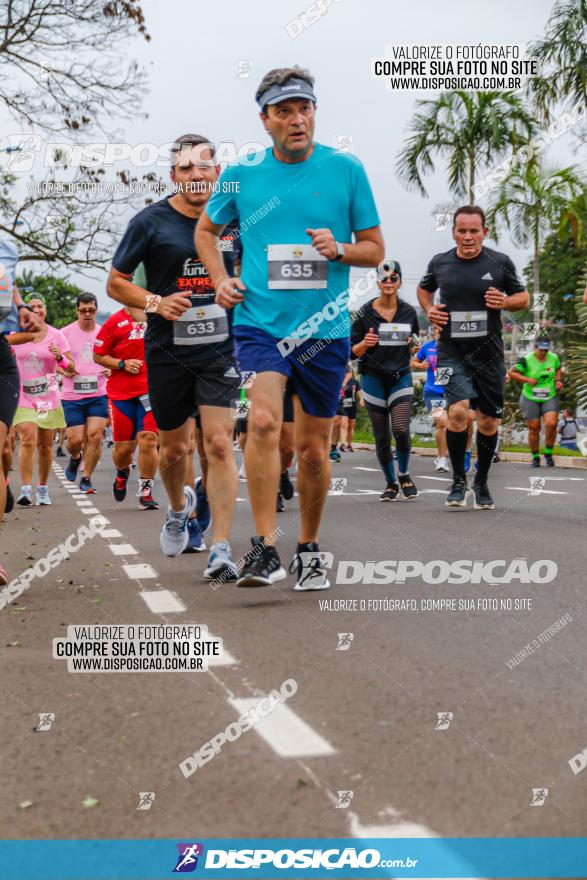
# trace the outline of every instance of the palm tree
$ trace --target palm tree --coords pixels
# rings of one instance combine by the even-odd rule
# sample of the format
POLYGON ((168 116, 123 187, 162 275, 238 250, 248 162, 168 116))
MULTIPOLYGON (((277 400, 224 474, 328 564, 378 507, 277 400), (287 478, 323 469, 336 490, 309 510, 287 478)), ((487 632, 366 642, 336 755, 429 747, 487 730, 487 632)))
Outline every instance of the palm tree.
POLYGON ((587 407, 587 306, 583 302, 583 293, 587 286, 587 264, 585 264, 584 270, 578 281, 575 300, 576 304, 576 311, 580 329, 578 336, 567 347, 567 369, 571 382, 575 385, 578 405, 587 407))
POLYGON ((434 158, 436 154, 448 160, 448 188, 457 197, 467 196, 470 205, 474 203, 474 187, 477 174, 480 169, 499 162, 509 151, 530 140, 536 130, 536 121, 515 92, 469 92, 455 91, 442 93, 438 99, 416 102, 417 111, 412 119, 410 132, 404 148, 398 156, 397 171, 399 178, 408 189, 417 189, 423 196, 427 195, 422 179, 425 174, 435 170, 434 158))
POLYGON ((540 292, 539 257, 540 247, 546 235, 558 226, 561 217, 569 204, 579 197, 585 185, 580 172, 575 166, 560 168, 545 168, 535 161, 515 168, 508 178, 501 183, 488 212, 487 221, 493 231, 492 236, 497 242, 500 221, 506 226, 515 245, 519 247, 533 246, 533 293, 540 292))
POLYGON ((530 43, 527 53, 538 60, 540 65, 540 76, 530 79, 528 85, 528 90, 541 116, 548 122, 551 109, 556 102, 567 101, 573 104, 585 105, 587 101, 587 0, 559 0, 554 7, 546 27, 546 33, 543 39, 530 43))

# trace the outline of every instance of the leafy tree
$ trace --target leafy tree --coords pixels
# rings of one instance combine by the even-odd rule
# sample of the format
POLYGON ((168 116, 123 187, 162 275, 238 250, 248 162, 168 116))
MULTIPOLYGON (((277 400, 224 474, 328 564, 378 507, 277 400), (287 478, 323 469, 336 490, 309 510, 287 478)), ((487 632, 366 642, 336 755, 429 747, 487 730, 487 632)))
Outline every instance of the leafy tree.
POLYGON ((583 407, 587 407, 587 306, 583 302, 583 293, 587 285, 587 263, 584 263, 582 272, 578 277, 575 302, 579 327, 577 332, 567 348, 568 356, 568 370, 569 376, 576 389, 576 402, 583 407))
POLYGON ((587 105, 587 0, 559 0, 554 7, 546 27, 546 32, 543 38, 530 44, 527 51, 540 62, 540 76, 529 79, 529 92, 538 111, 544 120, 548 122, 554 105, 560 102, 587 105))
POLYGON ((520 247, 533 246, 533 292, 540 292, 540 248, 547 234, 559 224, 561 215, 568 203, 582 191, 582 178, 577 168, 571 166, 560 169, 545 168, 536 162, 531 162, 517 168, 501 183, 488 211, 488 224, 493 230, 493 237, 498 241, 500 223, 507 228, 514 243, 520 247))
POLYGON ((469 204, 474 204, 474 185, 480 170, 498 162, 509 152, 530 140, 536 130, 535 119, 515 92, 469 92, 455 91, 442 93, 436 100, 422 100, 416 102, 417 111, 412 119, 406 145, 398 156, 397 171, 400 181, 409 189, 416 189, 424 196, 428 196, 423 181, 424 176, 435 169, 435 156, 443 157, 448 162, 448 189, 454 196, 467 197, 469 204))
POLYGON ((136 118, 145 92, 145 73, 128 56, 128 42, 136 36, 149 40, 142 9, 136 0, 107 0, 96 5, 79 0, 8 0, 0 5, 0 112, 7 112, 16 128, 4 131, 10 142, 0 150, 7 154, 0 168, 0 236, 6 236, 18 244, 22 261, 40 261, 55 265, 85 268, 105 268, 118 230, 121 207, 145 202, 129 188, 129 184, 154 182, 155 174, 132 179, 126 170, 107 182, 104 169, 88 160, 73 167, 58 150, 47 158, 57 162, 36 181, 28 177, 33 159, 60 135, 66 135, 72 142, 88 144, 99 131, 106 138, 106 129, 118 120, 136 118))

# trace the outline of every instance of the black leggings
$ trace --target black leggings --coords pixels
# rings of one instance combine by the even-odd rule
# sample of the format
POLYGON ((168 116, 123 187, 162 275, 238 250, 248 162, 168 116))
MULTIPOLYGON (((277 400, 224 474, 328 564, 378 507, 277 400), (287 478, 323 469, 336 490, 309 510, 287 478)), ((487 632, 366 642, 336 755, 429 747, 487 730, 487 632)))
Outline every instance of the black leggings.
POLYGON ((20 384, 19 375, 15 359, 7 342, 4 335, 0 333, 0 420, 10 429, 17 408, 20 392, 20 384))
POLYGON ((388 485, 397 481, 391 448, 391 438, 393 432, 397 453, 399 474, 408 474, 411 448, 410 420, 413 397, 413 389, 410 374, 406 374, 398 379, 384 378, 378 376, 364 375, 362 379, 363 398, 370 417, 375 441, 377 458, 388 485))

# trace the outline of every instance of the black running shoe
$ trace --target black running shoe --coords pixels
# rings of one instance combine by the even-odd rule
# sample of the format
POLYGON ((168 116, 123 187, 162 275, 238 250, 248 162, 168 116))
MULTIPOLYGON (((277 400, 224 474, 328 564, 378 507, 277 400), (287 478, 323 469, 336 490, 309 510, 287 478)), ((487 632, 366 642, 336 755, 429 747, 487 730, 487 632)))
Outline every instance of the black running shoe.
POLYGON ((382 502, 389 502, 396 501, 399 493, 400 488, 398 483, 393 483, 386 487, 379 500, 382 502))
POLYGON ((236 583, 237 587, 255 587, 268 586, 286 577, 286 573, 281 564, 279 556, 274 547, 265 545, 263 537, 257 535, 251 539, 253 547, 246 555, 245 562, 240 571, 240 575, 236 583))
POLYGON ((467 480, 459 477, 455 477, 450 491, 445 502, 446 506, 457 507, 466 507, 466 502, 468 489, 467 480))
POLYGON ((124 501, 127 493, 127 485, 130 472, 129 467, 124 469, 117 469, 117 474, 113 486, 113 493, 114 499, 118 502, 124 501))
POLYGON ((289 568, 290 573, 296 573, 296 583, 294 587, 294 591, 301 591, 324 590, 330 588, 325 562, 327 554, 321 553, 317 543, 309 543, 301 546, 305 549, 296 551, 289 568))
POLYGON ((282 493, 278 491, 277 497, 276 508, 276 512, 283 512, 285 511, 285 507, 282 493))
POLYGON ((400 485, 404 498, 411 500, 418 496, 418 491, 415 485, 408 474, 404 475, 399 475, 399 481, 400 485))
POLYGON ((541 464, 540 459, 538 456, 533 456, 531 463, 531 467, 534 468, 540 468, 541 464))
POLYGON ((475 482, 473 483, 474 501, 474 509, 494 509, 495 507, 494 501, 490 493, 486 482, 483 483, 475 482))
POLYGON ((13 510, 14 506, 14 497, 8 482, 6 485, 6 502, 5 513, 8 514, 13 510))
POLYGON ((58 446, 56 452, 56 457, 66 457, 66 455, 61 446, 58 446))
POLYGON ((552 453, 545 453, 544 458, 545 458, 546 466, 549 467, 555 467, 555 463, 554 462, 552 453))
POLYGON ((77 460, 70 456, 69 462, 67 467, 65 470, 65 475, 68 481, 72 483, 76 481, 78 471, 82 460, 81 454, 77 460))
POLYGON ((289 501, 293 498, 294 492, 294 487, 290 479, 288 469, 285 469, 282 473, 280 479, 280 492, 284 499, 289 501))

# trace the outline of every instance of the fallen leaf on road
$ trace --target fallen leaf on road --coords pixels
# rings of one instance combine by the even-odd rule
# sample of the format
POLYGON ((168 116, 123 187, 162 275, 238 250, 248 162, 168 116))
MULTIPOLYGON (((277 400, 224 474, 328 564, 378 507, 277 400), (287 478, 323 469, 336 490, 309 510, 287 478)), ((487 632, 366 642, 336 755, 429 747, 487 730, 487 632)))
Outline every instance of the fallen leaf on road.
POLYGON ((82 804, 84 808, 92 808, 99 805, 100 801, 97 799, 89 795, 87 795, 83 800, 82 804))
POLYGON ((5 644, 7 645, 5 646, 10 647, 19 646, 20 644, 21 643, 17 640, 5 644))
POLYGON ((20 809, 24 809, 22 810, 28 809, 33 806, 33 802, 29 800, 26 800, 19 803, 19 805, 20 809))

